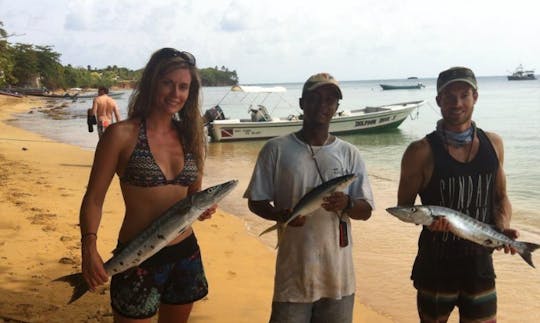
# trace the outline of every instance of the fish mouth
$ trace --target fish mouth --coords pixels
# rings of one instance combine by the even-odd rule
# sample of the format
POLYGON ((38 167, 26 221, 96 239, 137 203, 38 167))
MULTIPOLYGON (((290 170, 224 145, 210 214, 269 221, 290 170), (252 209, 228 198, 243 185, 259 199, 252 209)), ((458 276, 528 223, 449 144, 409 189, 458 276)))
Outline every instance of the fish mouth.
POLYGON ((386 211, 391 214, 394 215, 402 215, 400 214, 404 213, 399 210, 402 208, 398 207, 390 207, 386 208, 386 211))
POLYGON ((225 183, 224 184, 224 189, 229 189, 227 190, 233 189, 237 185, 239 181, 236 179, 234 179, 229 181, 225 183))
POLYGON ((386 208, 386 211, 392 215, 405 222, 411 222, 416 223, 416 222, 413 218, 413 214, 408 211, 409 210, 408 208, 398 207, 388 207, 390 208, 386 208))
POLYGON ((221 197, 219 198, 223 197, 236 187, 239 181, 235 179, 234 179, 217 186, 219 186, 219 191, 217 192, 217 196, 221 197))

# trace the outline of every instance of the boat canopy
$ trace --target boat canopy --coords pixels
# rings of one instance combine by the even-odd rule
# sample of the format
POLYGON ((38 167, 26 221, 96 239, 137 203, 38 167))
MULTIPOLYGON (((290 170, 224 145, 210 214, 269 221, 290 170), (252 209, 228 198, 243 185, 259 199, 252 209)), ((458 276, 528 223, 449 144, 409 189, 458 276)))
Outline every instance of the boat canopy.
POLYGON ((218 120, 213 117, 219 115, 225 119, 222 111, 229 113, 227 106, 237 109, 241 107, 246 107, 249 113, 253 113, 264 108, 264 115, 265 119, 271 119, 271 115, 279 108, 286 109, 287 113, 296 108, 287 100, 286 95, 287 89, 283 86, 255 86, 235 85, 230 88, 220 100, 208 110, 218 110, 215 108, 219 107, 220 111, 205 111, 204 115, 207 121, 218 120))
POLYGON ((237 92, 256 93, 273 93, 286 92, 286 88, 282 86, 265 87, 259 86, 250 86, 240 85, 236 85, 231 88, 231 91, 237 92))

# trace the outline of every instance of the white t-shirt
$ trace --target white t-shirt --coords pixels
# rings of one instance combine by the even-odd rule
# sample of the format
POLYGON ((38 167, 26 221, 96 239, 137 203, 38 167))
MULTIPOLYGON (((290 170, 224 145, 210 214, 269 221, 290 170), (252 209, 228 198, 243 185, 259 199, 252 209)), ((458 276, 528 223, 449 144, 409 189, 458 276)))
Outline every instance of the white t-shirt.
MULTIPOLYGON (((339 220, 338 215, 320 208, 309 215, 304 226, 298 227, 289 226, 282 232, 277 257, 273 300, 280 302, 313 302, 323 298, 340 299, 355 292, 355 278, 352 260, 352 245, 350 219, 345 213, 341 219, 347 223, 349 242, 347 247, 339 247, 339 220)), ((307 144, 298 139, 294 134, 270 139, 261 149, 251 180, 243 197, 254 201, 269 200, 279 209, 292 208, 309 191, 323 182, 320 178, 314 158, 325 181, 340 176, 353 173, 357 175, 357 179, 344 191, 353 198, 366 200, 374 209, 374 203, 365 165, 357 148, 338 138, 333 142, 324 146, 313 146, 314 156, 307 144)))

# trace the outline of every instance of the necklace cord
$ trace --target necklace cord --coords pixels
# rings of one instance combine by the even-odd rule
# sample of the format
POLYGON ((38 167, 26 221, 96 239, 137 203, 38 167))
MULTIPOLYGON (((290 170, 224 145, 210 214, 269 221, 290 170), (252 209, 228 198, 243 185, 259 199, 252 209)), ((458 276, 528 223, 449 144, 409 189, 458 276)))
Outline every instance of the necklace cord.
MULTIPOLYGON (((313 149, 311 144, 307 143, 312 155, 312 158, 315 164, 316 168, 317 171, 322 182, 324 183, 325 181, 323 177, 318 163, 316 158, 315 157, 315 153, 313 149)), ((334 212, 340 221, 342 220, 343 213, 339 214, 338 211, 334 211, 334 212)), ((326 139, 325 144, 328 140, 328 137, 327 140, 326 139)))

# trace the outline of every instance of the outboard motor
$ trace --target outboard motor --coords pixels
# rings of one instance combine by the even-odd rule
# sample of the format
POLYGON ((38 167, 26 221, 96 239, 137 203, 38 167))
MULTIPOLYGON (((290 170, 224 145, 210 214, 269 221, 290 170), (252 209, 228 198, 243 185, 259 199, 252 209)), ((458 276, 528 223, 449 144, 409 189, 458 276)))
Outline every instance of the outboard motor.
POLYGON ((215 120, 225 120, 226 118, 220 106, 218 105, 217 105, 205 111, 203 118, 204 124, 207 124, 215 120))
POLYGON ((257 109, 255 109, 250 107, 251 119, 252 122, 269 121, 273 120, 265 107, 259 104, 257 109))

